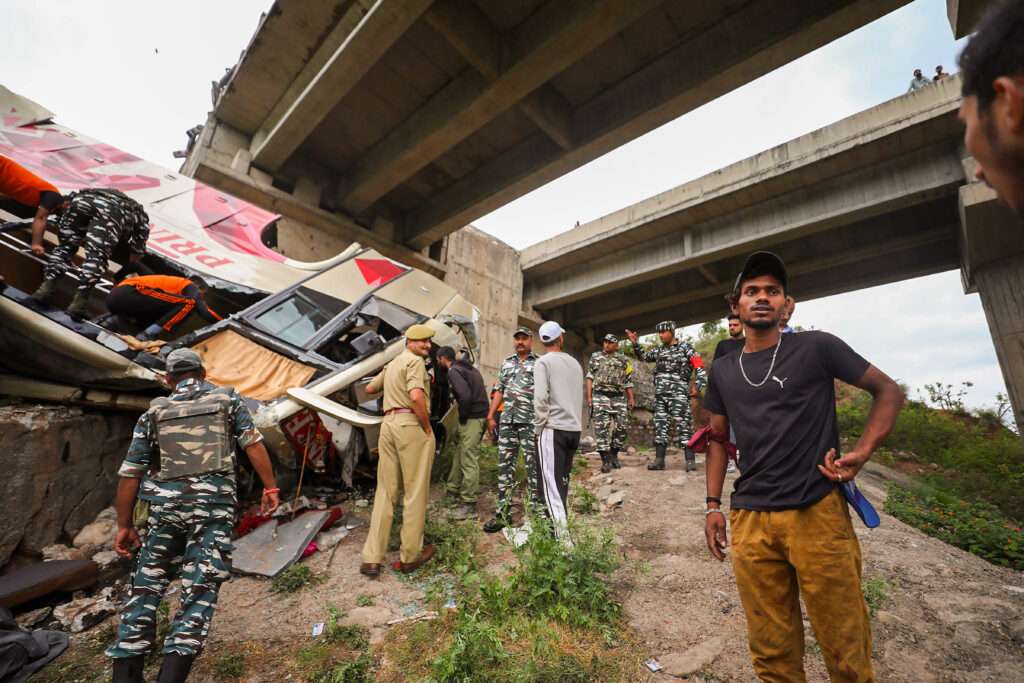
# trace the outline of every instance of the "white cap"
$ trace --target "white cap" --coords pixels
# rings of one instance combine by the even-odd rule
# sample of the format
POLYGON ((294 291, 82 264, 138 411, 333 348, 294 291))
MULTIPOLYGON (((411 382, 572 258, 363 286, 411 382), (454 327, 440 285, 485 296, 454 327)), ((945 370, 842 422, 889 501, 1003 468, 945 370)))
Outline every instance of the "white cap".
POLYGON ((564 330, 558 322, 552 321, 546 321, 539 327, 539 335, 542 342, 549 343, 559 338, 564 332, 564 330))

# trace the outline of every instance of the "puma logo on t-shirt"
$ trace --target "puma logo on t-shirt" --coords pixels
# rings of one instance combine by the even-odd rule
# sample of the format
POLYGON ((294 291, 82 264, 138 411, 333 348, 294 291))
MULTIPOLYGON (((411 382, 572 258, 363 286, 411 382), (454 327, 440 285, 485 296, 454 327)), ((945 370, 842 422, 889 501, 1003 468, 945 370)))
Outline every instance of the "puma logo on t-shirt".
POLYGON ((772 379, 780 384, 780 389, 784 389, 784 381, 788 381, 788 377, 781 379, 780 379, 776 376, 772 375, 772 379))

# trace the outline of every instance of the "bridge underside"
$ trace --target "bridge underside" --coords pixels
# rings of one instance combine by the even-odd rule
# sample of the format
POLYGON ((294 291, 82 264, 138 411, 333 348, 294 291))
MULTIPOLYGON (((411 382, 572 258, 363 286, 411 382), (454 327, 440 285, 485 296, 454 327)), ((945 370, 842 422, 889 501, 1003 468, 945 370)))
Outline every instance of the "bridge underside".
POLYGON ((745 83, 815 49, 907 3, 903 0, 598 0, 277 0, 229 78, 216 92, 216 106, 185 166, 186 172, 342 240, 358 241, 436 273, 444 271, 443 237, 533 189, 745 83))

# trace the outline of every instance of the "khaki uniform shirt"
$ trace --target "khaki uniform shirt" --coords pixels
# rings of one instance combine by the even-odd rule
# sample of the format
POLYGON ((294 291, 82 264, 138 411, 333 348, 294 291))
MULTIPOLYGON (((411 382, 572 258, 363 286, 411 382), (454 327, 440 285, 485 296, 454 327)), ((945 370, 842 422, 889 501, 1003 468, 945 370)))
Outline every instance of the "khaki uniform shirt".
POLYGON ((384 370, 371 380, 367 387, 370 391, 378 391, 383 388, 383 407, 385 412, 398 408, 404 408, 412 410, 413 406, 409 393, 412 389, 419 388, 424 391, 428 408, 430 401, 430 381, 423 358, 406 349, 386 366, 384 370))

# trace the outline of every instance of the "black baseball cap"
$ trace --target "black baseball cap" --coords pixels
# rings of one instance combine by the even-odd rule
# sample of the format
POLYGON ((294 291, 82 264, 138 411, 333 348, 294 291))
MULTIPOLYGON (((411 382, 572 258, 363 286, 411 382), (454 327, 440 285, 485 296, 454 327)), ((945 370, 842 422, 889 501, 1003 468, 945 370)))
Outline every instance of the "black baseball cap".
POLYGON ((778 279, 784 290, 788 291, 788 277, 784 262, 777 254, 767 251, 759 251, 753 253, 747 258, 742 270, 736 279, 733 292, 734 296, 739 294, 742 283, 746 280, 763 275, 770 275, 778 279))

